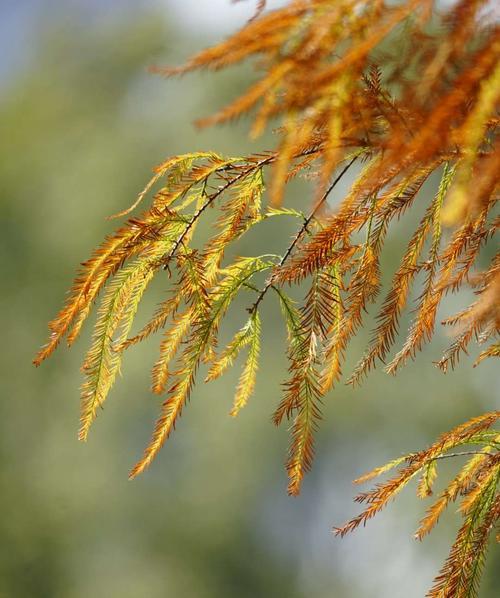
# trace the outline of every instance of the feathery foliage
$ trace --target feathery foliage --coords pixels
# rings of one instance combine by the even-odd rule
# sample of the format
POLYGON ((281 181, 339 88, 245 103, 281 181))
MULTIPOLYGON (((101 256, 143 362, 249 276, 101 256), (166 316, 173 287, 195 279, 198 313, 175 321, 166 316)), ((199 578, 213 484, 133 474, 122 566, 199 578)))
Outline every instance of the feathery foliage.
MULTIPOLYGON (((446 296, 469 284, 477 295, 474 303, 443 323, 455 328, 455 339, 437 364, 444 371, 455 365, 474 340, 486 345, 475 363, 499 355, 500 258, 498 252, 483 272, 477 267, 479 252, 496 234, 500 222, 494 213, 498 199, 500 67, 500 29, 485 0, 460 0, 440 13, 434 1, 292 0, 280 10, 264 12, 265 2, 259 2, 254 18, 229 39, 196 55, 182 67, 154 69, 168 77, 199 69, 218 70, 256 57, 260 78, 221 111, 198 122, 200 126, 227 122, 255 110, 252 134, 257 137, 272 121, 279 123, 276 148, 258 155, 226 157, 208 151, 175 156, 160 164, 132 206, 115 216, 126 217, 151 198, 142 214, 131 217, 84 262, 64 307, 51 323, 49 340, 34 360, 38 366, 66 336, 69 346, 75 341, 99 294, 103 293, 92 342, 83 367, 80 438, 84 440, 117 375, 123 351, 162 330, 159 356, 153 368, 152 391, 166 396, 149 445, 130 473, 132 478, 148 467, 174 428, 193 389, 200 366, 208 363, 207 382, 222 375, 244 349, 246 356, 230 415, 237 415, 255 388, 261 340, 261 304, 272 294, 279 302, 287 332, 289 370, 283 397, 272 418, 277 425, 290 421, 291 438, 287 464, 289 494, 298 495, 304 475, 312 465, 315 435, 325 394, 341 380, 345 351, 363 325, 365 314, 382 291, 384 296, 370 345, 347 381, 358 384, 380 361, 394 374, 434 335, 438 310, 446 296), (236 258, 239 239, 265 219, 296 217, 298 230, 280 255, 263 254, 236 258), (424 214, 411 236, 388 288, 382 284, 381 256, 392 225, 417 203, 424 214), (170 273, 169 295, 141 331, 131 335, 133 320, 144 291, 155 275, 165 269, 170 273), (250 295, 247 321, 225 348, 218 352, 218 331, 231 303, 241 294, 250 295), (283 205, 286 184, 299 175, 315 183, 307 215, 283 205), (417 282, 419 293, 408 335, 401 348, 391 357, 399 336, 399 322, 417 282), (200 249, 192 240, 209 207, 219 211, 213 234, 200 249), (328 206, 328 196, 341 179, 358 167, 347 193, 336 210, 328 206), (310 287, 302 303, 293 302, 283 287, 307 280, 310 287), (441 180, 431 199, 423 191, 436 174, 441 180), (266 178, 270 181, 267 205, 263 201, 266 178)), ((483 415, 449 432, 428 449, 391 462, 372 475, 400 466, 398 475, 357 499, 368 504, 367 510, 338 531, 342 535, 365 523, 414 477, 420 474, 419 497, 431 495, 439 459, 449 458, 456 447, 474 445, 470 459, 426 515, 417 534, 420 539, 434 526, 444 508, 460 497, 464 523, 429 596, 476 596, 489 534, 499 520, 499 434, 491 429, 499 413, 483 415)))
POLYGON ((464 457, 469 458, 459 472, 438 496, 421 521, 415 537, 420 540, 433 529, 445 508, 460 499, 459 511, 463 521, 449 555, 427 596, 431 598, 446 597, 464 597, 477 596, 479 579, 488 546, 489 536, 500 520, 500 495, 497 490, 500 479, 500 432, 491 427, 500 419, 500 410, 475 418, 446 433, 435 443, 425 450, 405 456, 376 469, 356 480, 355 483, 362 483, 396 468, 398 472, 387 481, 379 484, 372 490, 357 495, 356 501, 367 505, 364 511, 340 528, 335 528, 335 533, 341 536, 351 532, 377 514, 416 476, 420 476, 417 491, 418 496, 423 499, 432 496, 439 460, 464 457), (456 451, 459 447, 467 450, 456 451))

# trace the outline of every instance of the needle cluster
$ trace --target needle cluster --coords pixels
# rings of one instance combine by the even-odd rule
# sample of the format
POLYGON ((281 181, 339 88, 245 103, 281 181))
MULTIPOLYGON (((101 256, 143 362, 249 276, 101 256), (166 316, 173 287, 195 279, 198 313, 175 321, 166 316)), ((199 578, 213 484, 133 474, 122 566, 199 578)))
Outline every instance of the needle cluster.
MULTIPOLYGON (((289 494, 297 495, 313 460, 315 435, 325 394, 341 380, 345 353, 380 293, 383 297, 371 340, 346 382, 357 385, 379 363, 393 375, 434 336, 438 311, 446 296, 470 285, 475 291, 475 302, 443 322, 455 331, 453 342, 436 365, 444 371, 455 366, 474 340, 484 345, 477 361, 500 355, 500 258, 498 252, 482 270, 477 257, 497 232, 500 222, 496 212, 500 163, 499 117, 500 85, 500 30, 487 0, 460 0, 441 12, 432 0, 409 0, 387 3, 381 0, 292 0, 282 9, 266 12, 262 1, 253 20, 227 40, 196 55, 182 67, 153 69, 169 77, 199 69, 218 70, 254 58, 259 76, 240 96, 214 115, 199 121, 199 126, 224 123, 253 112, 252 134, 258 136, 271 122, 278 123, 276 147, 259 155, 227 157, 208 151, 175 156, 160 164, 133 206, 117 216, 130 218, 98 247, 81 268, 64 307, 50 324, 50 338, 34 360, 38 366, 64 338, 72 345, 98 296, 102 294, 92 341, 83 366, 80 437, 84 440, 116 377, 124 351, 155 333, 162 333, 159 355, 152 372, 152 391, 165 397, 149 445, 131 472, 132 478, 148 467, 175 426, 191 394, 201 364, 208 364, 207 382, 221 376, 243 352, 246 356, 230 415, 235 415, 245 406, 255 387, 261 341, 261 307, 271 297, 279 302, 287 335, 288 376, 272 421, 289 422, 291 434, 288 460, 289 494), (241 237, 265 220, 277 218, 296 218, 297 230, 280 255, 270 255, 263 246, 259 255, 234 258, 241 237), (394 224, 416 203, 423 214, 399 259, 399 264, 388 285, 382 281, 381 255, 394 224), (149 282, 168 271, 169 294, 142 330, 132 333, 133 319, 149 282), (218 331, 232 302, 243 293, 249 296, 246 320, 226 347, 218 347, 218 331), (303 213, 286 207, 286 185, 298 175, 314 182, 314 192, 303 213), (192 239, 210 207, 219 213, 210 239, 201 247, 192 239), (349 190, 336 209, 328 208, 327 196, 343 177, 356 173, 349 190), (418 295, 409 332, 399 347, 400 319, 416 286, 418 295), (289 297, 289 285, 309 285, 302 303, 289 297), (148 200, 150 205, 139 215, 128 216, 148 200), (438 178, 434 193, 422 192, 438 178)), ((475 596, 489 533, 500 517, 498 434, 490 429, 499 415, 497 411, 480 417, 446 434, 432 447, 389 464, 402 467, 396 478, 359 497, 369 508, 339 531, 342 536, 375 515, 410 479, 420 474, 419 495, 430 495, 438 461, 458 446, 474 444, 480 447, 424 518, 417 537, 427 534, 448 504, 462 496, 463 526, 430 596, 475 596)))

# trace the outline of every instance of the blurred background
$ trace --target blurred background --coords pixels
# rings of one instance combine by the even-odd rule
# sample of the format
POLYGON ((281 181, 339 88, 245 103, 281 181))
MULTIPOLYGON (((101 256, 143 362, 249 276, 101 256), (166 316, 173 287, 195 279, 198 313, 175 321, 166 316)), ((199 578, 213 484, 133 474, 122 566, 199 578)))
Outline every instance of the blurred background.
MULTIPOLYGON (((1 0, 0 7, 0 169, 2 291, 0 295, 3 338, 0 419, 0 598, 221 598, 226 597, 321 598, 419 598, 425 594, 446 555, 460 521, 452 511, 422 545, 411 537, 427 505, 409 489, 369 526, 340 541, 330 531, 357 512, 351 480, 367 470, 401 454, 422 448, 445 430, 498 404, 496 364, 489 362, 472 371, 473 356, 464 358, 459 369, 444 376, 431 365, 449 340, 441 333, 396 379, 377 371, 359 390, 340 385, 326 400, 314 467, 299 498, 287 497, 284 464, 288 440, 286 429, 276 430, 269 419, 279 400, 285 369, 283 337, 275 305, 265 307, 262 369, 254 398, 236 420, 228 417, 238 367, 218 383, 197 386, 175 432, 149 471, 130 483, 126 476, 148 439, 161 400, 149 393, 149 370, 157 352, 158 337, 127 353, 122 376, 85 444, 77 442, 80 366, 90 332, 70 351, 63 349, 36 371, 30 361, 47 336, 46 323, 60 307, 77 266, 116 224, 104 218, 130 205, 156 163, 174 153, 209 149, 235 155, 272 148, 272 134, 250 143, 246 123, 201 132, 192 127, 193 118, 209 114, 241 90, 255 74, 247 65, 222 74, 194 74, 175 81, 148 74, 150 64, 178 64, 194 52, 237 29, 253 11, 253 1, 232 4, 225 0, 1 0)), ((292 230, 272 223, 240 245, 239 254, 283 250, 292 230)), ((418 205, 393 232, 384 258, 389 277, 403 249, 405 235, 422 211, 418 205)), ((481 597, 499 596, 500 562, 498 546, 492 546, 481 597)), ((145 319, 162 297, 169 280, 165 277, 148 294, 139 317, 145 319)), ((310 193, 305 181, 290 189, 287 202, 305 207, 310 193)), ((354 365, 369 337, 369 329, 354 342, 347 360, 354 365)), ((224 333, 228 335, 245 321, 241 309, 233 311, 224 333)), ((449 300, 447 310, 459 308, 469 296, 449 300)), ((440 469, 443 476, 451 475, 455 464, 448 462, 440 469)))

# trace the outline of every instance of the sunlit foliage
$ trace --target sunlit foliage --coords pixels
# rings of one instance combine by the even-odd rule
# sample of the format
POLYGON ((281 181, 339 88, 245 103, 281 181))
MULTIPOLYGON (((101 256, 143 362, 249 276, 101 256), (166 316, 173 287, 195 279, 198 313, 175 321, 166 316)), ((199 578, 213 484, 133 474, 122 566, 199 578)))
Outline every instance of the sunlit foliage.
POLYGON ((399 458, 357 479, 354 483, 363 483, 399 466, 399 472, 387 481, 379 484, 372 490, 358 495, 355 501, 368 505, 365 510, 342 527, 334 530, 341 537, 364 524, 382 509, 413 479, 419 475, 417 493, 420 498, 430 497, 433 493, 433 485, 436 479, 438 463, 441 459, 468 457, 468 461, 439 495, 421 521, 415 537, 420 540, 435 526, 444 510, 452 503, 462 499, 458 510, 464 519, 447 559, 427 596, 433 598, 477 595, 481 573, 483 568, 490 535, 500 516, 500 496, 497 490, 500 474, 500 433, 490 428, 500 417, 500 411, 479 416, 442 435, 437 442, 425 450, 399 458), (465 447, 466 450, 451 452, 458 447, 465 447))
MULTIPOLYGON (((221 69, 256 56, 259 79, 220 112, 199 122, 200 126, 227 122, 256 109, 251 133, 257 137, 272 121, 278 124, 276 147, 259 155, 226 157, 211 152, 177 155, 160 164, 133 206, 116 216, 125 217, 151 196, 150 205, 109 236, 82 267, 64 307, 50 325, 50 339, 34 360, 38 366, 64 338, 72 345, 99 294, 103 292, 90 349, 84 361, 80 437, 84 440, 114 381, 125 349, 162 330, 159 357, 153 368, 152 391, 165 397, 149 446, 131 472, 132 478, 148 467, 172 431, 192 391, 200 366, 208 363, 207 382, 223 375, 241 352, 247 353, 230 414, 235 415, 245 406, 255 387, 262 333, 259 313, 264 299, 273 296, 280 304, 287 336, 289 368, 282 399, 272 417, 276 425, 290 421, 291 438, 287 466, 290 494, 297 495, 314 456, 314 434, 320 420, 322 398, 340 380, 347 346, 364 324, 365 313, 380 294, 384 294, 371 342, 346 382, 356 385, 380 362, 394 375, 434 334, 438 310, 445 296, 469 284, 477 295, 473 304, 443 322, 454 327, 456 337, 437 365, 444 371, 454 366, 473 340, 485 345, 476 362, 498 354, 500 259, 497 253, 484 271, 477 268, 478 254, 498 229, 499 221, 493 212, 498 199, 500 66, 500 31, 486 1, 462 0, 440 14, 433 1, 297 0, 276 11, 263 12, 265 2, 259 2, 257 14, 239 33, 193 57, 184 67, 154 69, 168 76, 198 69, 221 69), (267 253, 234 258, 240 237, 269 218, 296 218, 298 230, 279 256, 267 253), (410 238, 389 286, 382 285, 380 257, 392 225, 415 203, 424 204, 423 216, 410 238), (142 330, 130 333, 142 295, 156 274, 167 270, 170 277, 169 295, 142 330), (232 302, 243 293, 249 299, 246 319, 226 347, 218 348, 218 331, 232 302), (288 208, 284 202, 286 184, 299 175, 314 182, 314 193, 304 213, 288 208), (399 336, 399 322, 416 283, 419 291, 408 336, 398 351, 392 353, 399 336), (195 232, 210 207, 219 211, 213 234, 200 249, 195 232), (327 197, 348 171, 356 177, 338 209, 329 208, 327 197), (301 304, 290 298, 288 285, 308 285, 301 304), (420 191, 433 174, 441 179, 431 198, 420 191)), ((491 429, 499 413, 479 417, 449 432, 427 450, 404 457, 373 473, 401 465, 398 476, 359 497, 369 508, 338 531, 346 534, 378 512, 410 479, 420 474, 419 496, 430 495, 438 460, 457 454, 448 452, 465 444, 479 447, 423 520, 418 537, 430 531, 445 506, 462 496, 463 527, 429 596, 475 596, 488 538, 500 515, 498 434, 491 429)))

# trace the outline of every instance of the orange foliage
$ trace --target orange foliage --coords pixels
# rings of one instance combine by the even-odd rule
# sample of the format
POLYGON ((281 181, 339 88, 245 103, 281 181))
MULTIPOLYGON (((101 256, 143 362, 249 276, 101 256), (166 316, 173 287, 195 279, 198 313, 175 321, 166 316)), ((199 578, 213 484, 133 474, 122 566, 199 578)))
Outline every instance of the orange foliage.
MULTIPOLYGON (((385 368, 393 374, 434 335, 438 308, 446 295, 471 283, 477 295, 476 302, 445 322, 456 327, 456 338, 437 365, 443 370, 454 366, 473 340, 489 343, 477 360, 498 355, 500 264, 498 253, 484 272, 474 271, 481 248, 493 237, 500 221, 492 215, 498 199, 500 67, 500 26, 489 13, 487 0, 461 0, 440 14, 433 0, 386 3, 381 0, 293 0, 279 10, 264 12, 265 2, 259 1, 255 18, 229 39, 192 57, 183 67, 153 69, 170 77, 197 69, 219 70, 257 56, 258 80, 219 113, 199 121, 200 126, 227 122, 255 110, 252 134, 259 135, 272 120, 279 123, 276 148, 258 156, 226 158, 211 152, 178 155, 163 162, 133 206, 117 216, 125 216, 152 192, 152 204, 141 216, 133 217, 101 245, 82 267, 65 307, 50 324, 50 339, 34 361, 38 366, 65 336, 72 344, 100 291, 105 289, 92 344, 85 361, 80 438, 84 439, 98 407, 102 405, 118 370, 123 351, 161 329, 165 330, 153 376, 153 391, 166 395, 150 444, 130 475, 135 476, 149 465, 173 429, 192 390, 200 364, 210 363, 208 380, 220 376, 244 348, 249 354, 236 392, 233 416, 245 405, 255 385, 261 333, 259 312, 263 299, 272 294, 279 299, 288 335, 289 376, 282 401, 274 414, 275 424, 291 419, 291 441, 288 461, 289 493, 298 495, 305 471, 311 468, 322 397, 340 378, 345 350, 362 325, 365 313, 382 290, 385 294, 370 345, 348 381, 356 384, 379 362, 386 362, 398 338, 400 318, 419 273, 424 277, 407 340, 385 368), (280 256, 265 254, 228 261, 224 254, 250 229, 269 217, 297 217, 297 232, 280 256), (393 223, 415 203, 425 204, 424 215, 409 240, 391 284, 385 290, 381 280, 380 256, 393 223), (136 308, 150 280, 163 267, 172 275, 171 294, 141 332, 129 337, 136 308), (241 291, 256 293, 246 322, 223 352, 217 355, 217 332, 230 304, 241 291), (286 183, 300 174, 316 182, 308 216, 284 206, 286 183), (221 210, 214 235, 200 251, 190 246, 197 225, 210 206, 221 210), (356 162, 361 168, 337 210, 328 209, 326 199, 337 183, 356 162), (296 307, 283 286, 298 283, 312 279, 303 304, 296 307), (433 197, 427 199, 420 189, 435 172, 442 179, 433 197), (263 207, 264 177, 269 169, 269 205, 263 207), (268 272, 264 286, 255 281, 260 272, 268 272)), ((429 449, 389 465, 405 464, 397 477, 358 498, 370 506, 338 533, 345 534, 375 515, 414 475, 422 474, 418 495, 430 495, 436 461, 457 445, 475 443, 482 446, 423 520, 419 538, 429 531, 450 501, 464 495, 464 525, 430 596, 474 596, 488 534, 498 519, 498 439, 490 429, 499 414, 493 412, 450 432, 429 449)))

